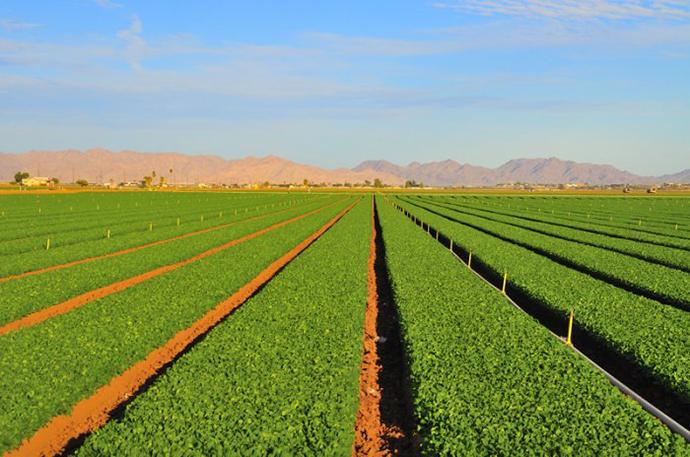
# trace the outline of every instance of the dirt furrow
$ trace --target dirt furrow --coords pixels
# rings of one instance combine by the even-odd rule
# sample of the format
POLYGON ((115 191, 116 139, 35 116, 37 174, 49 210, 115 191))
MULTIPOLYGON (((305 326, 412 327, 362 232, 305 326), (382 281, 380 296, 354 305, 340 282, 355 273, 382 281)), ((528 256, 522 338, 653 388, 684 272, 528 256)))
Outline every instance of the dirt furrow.
POLYGON ((7 456, 37 455, 42 456, 56 455, 62 453, 72 441, 92 432, 106 424, 115 409, 138 393, 143 386, 157 375, 164 368, 241 305, 269 281, 283 268, 321 236, 358 203, 354 202, 340 212, 323 226, 273 263, 230 297, 217 305, 189 327, 179 332, 165 344, 151 352, 144 360, 140 361, 99 389, 92 395, 78 402, 69 415, 56 416, 18 447, 7 453, 7 456))
POLYGON ((376 210, 375 200, 372 198, 372 227, 368 265, 368 295, 365 313, 363 344, 363 353, 360 374, 360 403, 355 422, 355 438, 352 452, 352 456, 361 456, 416 455, 416 438, 414 434, 414 418, 411 407, 411 397, 409 389, 409 375, 402 347, 397 311, 393 298, 385 262, 385 252, 376 210))
POLYGON ((53 317, 66 313, 74 309, 101 298, 117 293, 148 280, 208 257, 274 230, 317 213, 334 204, 334 203, 278 223, 215 247, 187 259, 171 264, 160 267, 138 275, 85 293, 58 304, 56 304, 11 322, 0 327, 0 337, 16 330, 33 326, 53 317))

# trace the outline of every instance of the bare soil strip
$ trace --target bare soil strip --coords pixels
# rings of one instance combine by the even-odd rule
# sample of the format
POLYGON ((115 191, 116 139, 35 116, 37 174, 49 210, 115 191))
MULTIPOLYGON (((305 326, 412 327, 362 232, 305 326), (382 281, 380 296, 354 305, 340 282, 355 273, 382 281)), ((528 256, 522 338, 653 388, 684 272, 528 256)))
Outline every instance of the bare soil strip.
POLYGON ((141 274, 85 293, 58 304, 40 310, 0 327, 0 336, 24 328, 31 327, 51 318, 66 313, 93 301, 117 293, 148 280, 208 257, 279 228, 324 210, 331 204, 278 223, 215 247, 187 259, 157 268, 141 274))
POLYGON ((282 269, 321 236, 358 203, 354 202, 340 212, 322 227, 277 260, 226 300, 220 303, 189 327, 179 332, 165 344, 151 352, 146 358, 111 380, 108 384, 101 387, 91 396, 80 401, 74 407, 70 415, 56 416, 18 447, 8 452, 5 456, 20 456, 31 455, 48 456, 57 455, 64 451, 70 442, 103 426, 110 418, 113 411, 133 396, 162 369, 240 306, 269 281, 282 269))
POLYGON ((235 225, 258 220, 287 211, 295 208, 290 207, 284 209, 229 223, 219 225, 165 239, 125 249, 102 255, 85 258, 70 262, 21 273, 0 278, 0 283, 35 275, 41 274, 91 262, 102 259, 120 256, 141 250, 147 248, 165 244, 174 241, 218 230, 235 225))
POLYGON ((368 266, 368 296, 365 314, 363 348, 360 376, 360 404, 355 423, 355 439, 352 452, 352 456, 416 455, 416 440, 414 434, 414 418, 412 413, 408 371, 401 344, 397 310, 393 301, 385 261, 385 252, 374 200, 372 200, 372 228, 368 266))

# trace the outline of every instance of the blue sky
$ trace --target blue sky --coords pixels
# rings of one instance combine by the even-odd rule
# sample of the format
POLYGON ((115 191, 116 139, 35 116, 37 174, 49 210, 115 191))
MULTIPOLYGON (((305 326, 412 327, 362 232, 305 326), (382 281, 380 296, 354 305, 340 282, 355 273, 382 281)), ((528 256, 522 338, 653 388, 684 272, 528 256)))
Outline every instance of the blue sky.
POLYGON ((353 166, 362 160, 383 158, 398 163, 448 159, 494 167, 512 158, 557 156, 566 159, 612 164, 640 174, 664 174, 690 167, 690 0, 438 0, 318 2, 314 1, 180 1, 82 0, 24 1, 4 0, 0 5, 0 152, 91 147, 214 154, 229 158, 271 154, 328 167, 353 166))

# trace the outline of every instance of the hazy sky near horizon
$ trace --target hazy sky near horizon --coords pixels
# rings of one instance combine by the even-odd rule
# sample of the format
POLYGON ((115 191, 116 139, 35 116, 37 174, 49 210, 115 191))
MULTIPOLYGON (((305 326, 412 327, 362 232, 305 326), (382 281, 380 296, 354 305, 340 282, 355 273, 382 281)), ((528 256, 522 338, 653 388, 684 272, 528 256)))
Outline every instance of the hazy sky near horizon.
POLYGON ((19 152, 30 149, 103 148, 216 154, 228 158, 272 154, 325 167, 353 166, 365 159, 385 159, 398 163, 449 159, 494 167, 512 158, 556 156, 565 159, 612 164, 640 174, 664 174, 690 167, 690 0, 492 0, 264 1, 3 0, 0 4, 0 152, 19 152))

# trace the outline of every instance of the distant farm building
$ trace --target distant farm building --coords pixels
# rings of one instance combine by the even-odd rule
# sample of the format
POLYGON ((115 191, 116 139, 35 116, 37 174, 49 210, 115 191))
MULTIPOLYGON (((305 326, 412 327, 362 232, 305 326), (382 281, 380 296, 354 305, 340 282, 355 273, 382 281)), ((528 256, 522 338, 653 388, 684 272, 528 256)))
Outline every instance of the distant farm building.
POLYGON ((52 184, 51 178, 45 177, 31 177, 22 179, 22 185, 30 187, 48 186, 52 184))

